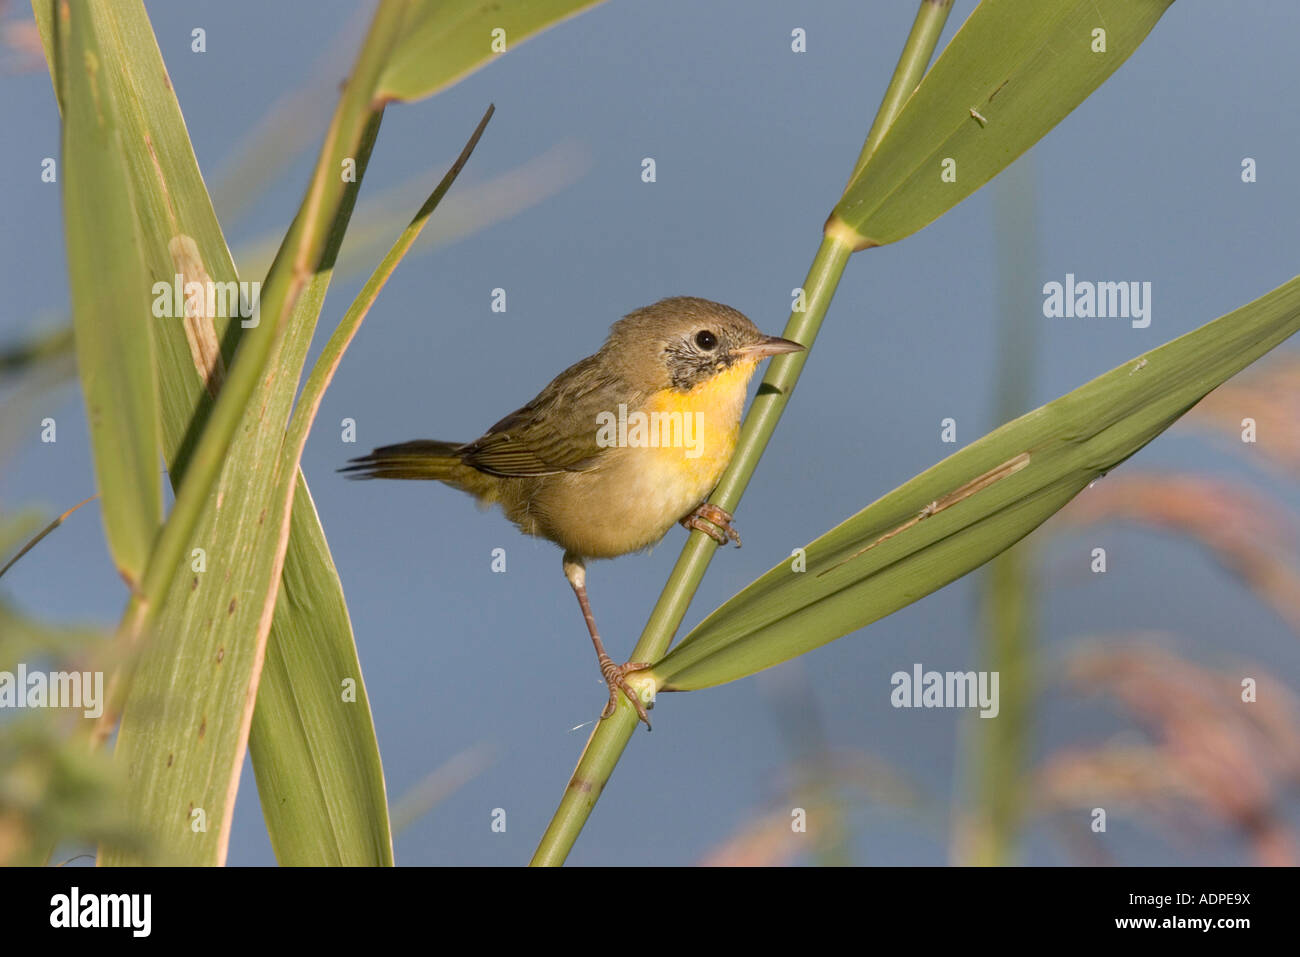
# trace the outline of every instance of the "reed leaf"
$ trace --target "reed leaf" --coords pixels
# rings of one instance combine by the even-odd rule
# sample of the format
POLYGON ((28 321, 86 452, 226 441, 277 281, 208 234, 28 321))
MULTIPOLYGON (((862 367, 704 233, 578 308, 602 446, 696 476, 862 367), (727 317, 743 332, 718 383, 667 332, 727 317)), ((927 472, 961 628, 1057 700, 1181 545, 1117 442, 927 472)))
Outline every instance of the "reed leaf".
POLYGON ((691 690, 735 680, 794 657, 860 628, 919 599, 983 564, 1031 532, 1091 483, 1131 456, 1180 418, 1208 392, 1300 330, 1300 276, 1239 309, 1121 365, 1068 394, 997 429, 888 494, 806 546, 801 555, 783 561, 708 616, 640 680, 664 690, 691 690))

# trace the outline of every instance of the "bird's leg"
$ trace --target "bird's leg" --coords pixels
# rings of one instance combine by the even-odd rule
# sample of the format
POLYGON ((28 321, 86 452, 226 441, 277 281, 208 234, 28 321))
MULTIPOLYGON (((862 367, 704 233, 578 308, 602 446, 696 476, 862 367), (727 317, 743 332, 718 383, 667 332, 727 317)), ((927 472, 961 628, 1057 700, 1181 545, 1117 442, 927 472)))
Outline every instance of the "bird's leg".
POLYGON ((722 545, 726 545, 728 541, 734 541, 738 548, 741 544, 740 536, 731 524, 734 515, 716 505, 706 502, 679 521, 687 530, 700 530, 722 545))
POLYGON ((620 691, 626 696, 636 709, 639 719, 646 724, 647 728, 651 727, 646 708, 637 692, 631 688, 625 679, 626 674, 647 669, 651 666, 648 662, 617 664, 606 652, 596 626, 585 586, 585 565, 581 557, 566 552, 563 558, 564 572, 576 595, 597 654, 600 669, 609 689, 609 701, 601 715, 602 719, 610 717, 616 709, 620 691))

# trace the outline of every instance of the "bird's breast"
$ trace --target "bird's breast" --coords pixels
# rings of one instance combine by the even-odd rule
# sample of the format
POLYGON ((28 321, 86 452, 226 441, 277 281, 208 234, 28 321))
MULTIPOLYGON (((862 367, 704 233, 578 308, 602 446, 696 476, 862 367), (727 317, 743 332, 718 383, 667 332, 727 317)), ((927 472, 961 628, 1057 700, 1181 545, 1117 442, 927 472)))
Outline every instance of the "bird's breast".
POLYGON ((715 485, 728 464, 735 449, 748 381, 754 369, 754 363, 737 363, 687 392, 669 389, 652 394, 642 410, 653 432, 653 424, 658 420, 660 441, 646 458, 647 468, 700 494, 688 508, 697 504, 715 485))
POLYGON ((689 391, 665 390, 654 394, 638 409, 617 408, 604 418, 605 430, 597 440, 608 448, 596 469, 548 479, 531 505, 537 531, 575 553, 593 558, 612 557, 657 543, 674 524, 703 502, 716 485, 735 451, 748 380, 755 363, 736 364, 689 391))

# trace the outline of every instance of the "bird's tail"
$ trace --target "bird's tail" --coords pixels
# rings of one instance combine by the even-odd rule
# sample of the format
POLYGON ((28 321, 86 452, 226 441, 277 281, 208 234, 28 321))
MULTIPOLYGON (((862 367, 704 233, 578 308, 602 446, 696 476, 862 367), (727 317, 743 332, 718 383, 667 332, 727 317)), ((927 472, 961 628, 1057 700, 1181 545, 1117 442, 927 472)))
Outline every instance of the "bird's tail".
POLYGON ((466 467, 458 454, 462 446, 456 443, 431 440, 417 440, 378 448, 367 455, 351 459, 348 466, 339 470, 356 479, 380 478, 389 479, 411 479, 453 481, 466 467))

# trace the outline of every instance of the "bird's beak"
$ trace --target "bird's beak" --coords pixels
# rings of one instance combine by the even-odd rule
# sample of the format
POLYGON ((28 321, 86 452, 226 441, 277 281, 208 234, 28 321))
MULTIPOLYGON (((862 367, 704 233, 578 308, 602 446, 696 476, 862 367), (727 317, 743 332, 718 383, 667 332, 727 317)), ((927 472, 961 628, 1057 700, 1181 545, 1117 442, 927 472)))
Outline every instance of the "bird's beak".
POLYGON ((806 347, 796 342, 775 336, 766 336, 759 342, 739 348, 736 352, 745 357, 760 360, 771 356, 800 351, 806 347))

